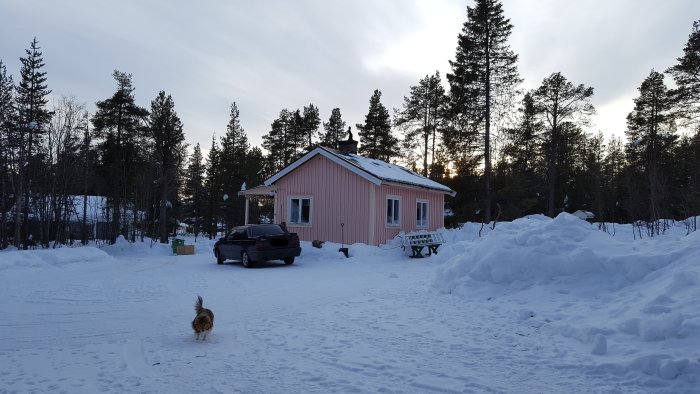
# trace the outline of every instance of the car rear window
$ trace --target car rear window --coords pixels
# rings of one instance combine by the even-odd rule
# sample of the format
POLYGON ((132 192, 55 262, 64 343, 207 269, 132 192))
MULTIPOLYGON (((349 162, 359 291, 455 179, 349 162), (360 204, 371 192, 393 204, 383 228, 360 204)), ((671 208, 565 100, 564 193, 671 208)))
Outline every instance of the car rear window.
POLYGON ((268 236, 275 235, 280 235, 284 234, 284 232, 279 225, 273 224, 271 225, 265 225, 250 227, 249 229, 251 237, 268 236))

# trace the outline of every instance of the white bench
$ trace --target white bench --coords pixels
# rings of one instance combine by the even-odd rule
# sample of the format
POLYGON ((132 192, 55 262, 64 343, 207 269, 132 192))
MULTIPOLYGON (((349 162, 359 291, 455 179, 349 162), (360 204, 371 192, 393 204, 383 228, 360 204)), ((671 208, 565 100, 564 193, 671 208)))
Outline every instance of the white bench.
POLYGON ((437 250, 440 245, 444 243, 444 240, 442 234, 435 232, 423 232, 419 233, 407 234, 402 237, 402 243, 404 250, 408 247, 410 247, 412 253, 410 257, 415 258, 421 258, 425 257, 423 254, 423 248, 428 247, 427 255, 429 256, 434 253, 437 254, 437 250))

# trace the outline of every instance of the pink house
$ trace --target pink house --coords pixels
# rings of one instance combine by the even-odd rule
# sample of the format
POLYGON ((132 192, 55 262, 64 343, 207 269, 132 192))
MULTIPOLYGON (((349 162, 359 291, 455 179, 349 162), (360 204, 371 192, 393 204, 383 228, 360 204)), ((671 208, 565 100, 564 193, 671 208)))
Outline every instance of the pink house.
POLYGON ((255 195, 274 195, 274 223, 285 222, 289 231, 298 233, 301 240, 318 240, 349 244, 362 243, 373 245, 384 244, 402 231, 435 230, 444 226, 444 194, 455 196, 455 192, 447 187, 399 166, 356 155, 357 141, 341 141, 341 151, 320 147, 316 148, 265 181, 265 185, 239 193, 247 196, 255 195))

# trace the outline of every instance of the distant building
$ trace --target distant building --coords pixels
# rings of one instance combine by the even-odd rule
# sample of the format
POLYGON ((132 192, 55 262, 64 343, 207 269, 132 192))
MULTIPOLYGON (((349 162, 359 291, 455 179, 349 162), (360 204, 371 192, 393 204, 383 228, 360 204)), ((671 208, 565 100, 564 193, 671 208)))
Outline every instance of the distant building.
POLYGON ((571 214, 583 220, 585 220, 590 221, 594 219, 594 215, 592 212, 588 211, 580 210, 575 211, 571 214))

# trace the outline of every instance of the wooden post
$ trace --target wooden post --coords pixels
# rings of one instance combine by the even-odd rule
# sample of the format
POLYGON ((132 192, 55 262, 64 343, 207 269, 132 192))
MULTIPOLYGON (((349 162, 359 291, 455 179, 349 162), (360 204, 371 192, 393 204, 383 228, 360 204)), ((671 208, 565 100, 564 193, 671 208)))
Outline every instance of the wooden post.
POLYGON ((249 224, 249 197, 246 193, 245 200, 245 221, 244 223, 245 225, 249 224))

